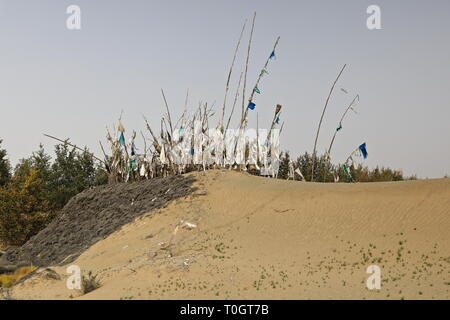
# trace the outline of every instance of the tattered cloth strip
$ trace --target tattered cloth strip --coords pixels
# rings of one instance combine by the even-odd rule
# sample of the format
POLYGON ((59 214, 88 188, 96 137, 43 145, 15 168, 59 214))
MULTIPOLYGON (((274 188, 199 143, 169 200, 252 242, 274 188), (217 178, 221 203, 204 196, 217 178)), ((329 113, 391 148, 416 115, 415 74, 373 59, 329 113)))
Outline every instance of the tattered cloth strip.
POLYGON ((251 102, 250 102, 248 106, 248 109, 253 110, 254 110, 256 106, 255 103, 251 102))
POLYGON ((140 171, 140 176, 143 177, 146 175, 146 167, 144 162, 141 166, 140 171))
POLYGON ((364 143, 359 146, 359 150, 360 150, 364 159, 366 159, 368 155, 366 148, 366 143, 364 143))
POLYGON ((305 179, 299 168, 296 168, 294 172, 298 174, 304 182, 305 179))
POLYGON ((161 164, 164 164, 162 165, 166 164, 167 160, 166 158, 164 145, 161 146, 160 160, 161 164))
POLYGON ((257 87, 255 87, 254 90, 256 93, 261 94, 261 92, 259 88, 257 87))
POLYGON ((342 128, 342 124, 340 121, 339 126, 336 130, 336 131, 340 131, 342 128))
POLYGON ((265 74, 269 74, 267 70, 266 69, 262 69, 261 72, 261 76, 263 76, 265 74))
POLYGON ((125 146, 126 142, 125 144, 125 138, 123 133, 122 131, 118 140, 118 143, 121 145, 125 146))

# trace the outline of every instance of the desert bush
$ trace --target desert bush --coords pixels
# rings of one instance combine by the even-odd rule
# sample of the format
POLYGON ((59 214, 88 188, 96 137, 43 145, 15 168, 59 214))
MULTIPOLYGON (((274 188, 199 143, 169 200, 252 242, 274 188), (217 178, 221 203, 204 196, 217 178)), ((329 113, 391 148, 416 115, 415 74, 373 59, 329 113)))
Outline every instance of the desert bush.
POLYGON ((92 273, 92 271, 89 271, 87 276, 82 275, 82 279, 81 290, 83 294, 86 294, 93 291, 97 289, 101 286, 101 284, 98 278, 97 279, 98 275, 92 273))
POLYGON ((36 269, 36 267, 32 266, 26 266, 28 267, 24 267, 17 269, 14 273, 8 274, 0 274, 0 288, 9 288, 12 286, 19 280, 36 269))

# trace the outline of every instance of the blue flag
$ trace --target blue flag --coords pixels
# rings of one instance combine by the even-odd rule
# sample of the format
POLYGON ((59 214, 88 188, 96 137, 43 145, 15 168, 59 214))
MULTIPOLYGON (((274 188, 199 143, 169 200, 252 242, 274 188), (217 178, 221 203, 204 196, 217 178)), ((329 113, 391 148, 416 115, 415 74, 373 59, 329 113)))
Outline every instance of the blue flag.
POLYGON ((125 146, 125 140, 123 132, 121 132, 121 134, 118 140, 118 143, 124 146, 125 146))
POLYGON ((271 54, 269 59, 272 59, 276 58, 275 52, 274 50, 271 54))
POLYGON ((250 110, 254 110, 256 106, 253 102, 250 102, 248 106, 248 107, 250 110))
POLYGON ((364 159, 366 159, 368 155, 366 148, 366 143, 363 143, 363 144, 359 146, 359 150, 360 150, 362 154, 364 159))

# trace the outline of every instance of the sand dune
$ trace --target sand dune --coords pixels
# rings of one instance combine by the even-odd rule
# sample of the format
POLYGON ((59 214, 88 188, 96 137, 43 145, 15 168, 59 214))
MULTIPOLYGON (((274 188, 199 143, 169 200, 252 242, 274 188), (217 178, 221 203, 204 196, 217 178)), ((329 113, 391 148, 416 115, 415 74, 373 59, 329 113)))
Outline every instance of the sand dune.
POLYGON ((409 181, 403 182, 355 184, 319 184, 267 179, 229 171, 210 171, 194 174, 196 191, 126 225, 105 239, 94 244, 70 264, 79 265, 83 272, 92 271, 98 274, 103 284, 100 288, 85 295, 66 288, 66 266, 51 267, 61 278, 50 277, 48 271, 42 270, 14 287, 12 296, 20 299, 270 299, 449 299, 450 291, 450 179, 409 181), (373 263, 381 268, 382 287, 379 291, 366 289, 367 267, 373 263))

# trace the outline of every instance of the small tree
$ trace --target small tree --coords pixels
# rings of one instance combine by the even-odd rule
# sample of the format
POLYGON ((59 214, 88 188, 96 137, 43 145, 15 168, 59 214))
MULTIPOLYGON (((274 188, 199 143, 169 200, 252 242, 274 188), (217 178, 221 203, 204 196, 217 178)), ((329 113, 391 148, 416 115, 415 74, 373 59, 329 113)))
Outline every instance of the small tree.
POLYGON ((288 151, 284 152, 282 152, 280 156, 280 164, 278 174, 278 178, 281 179, 287 179, 289 175, 289 171, 290 155, 288 151))

